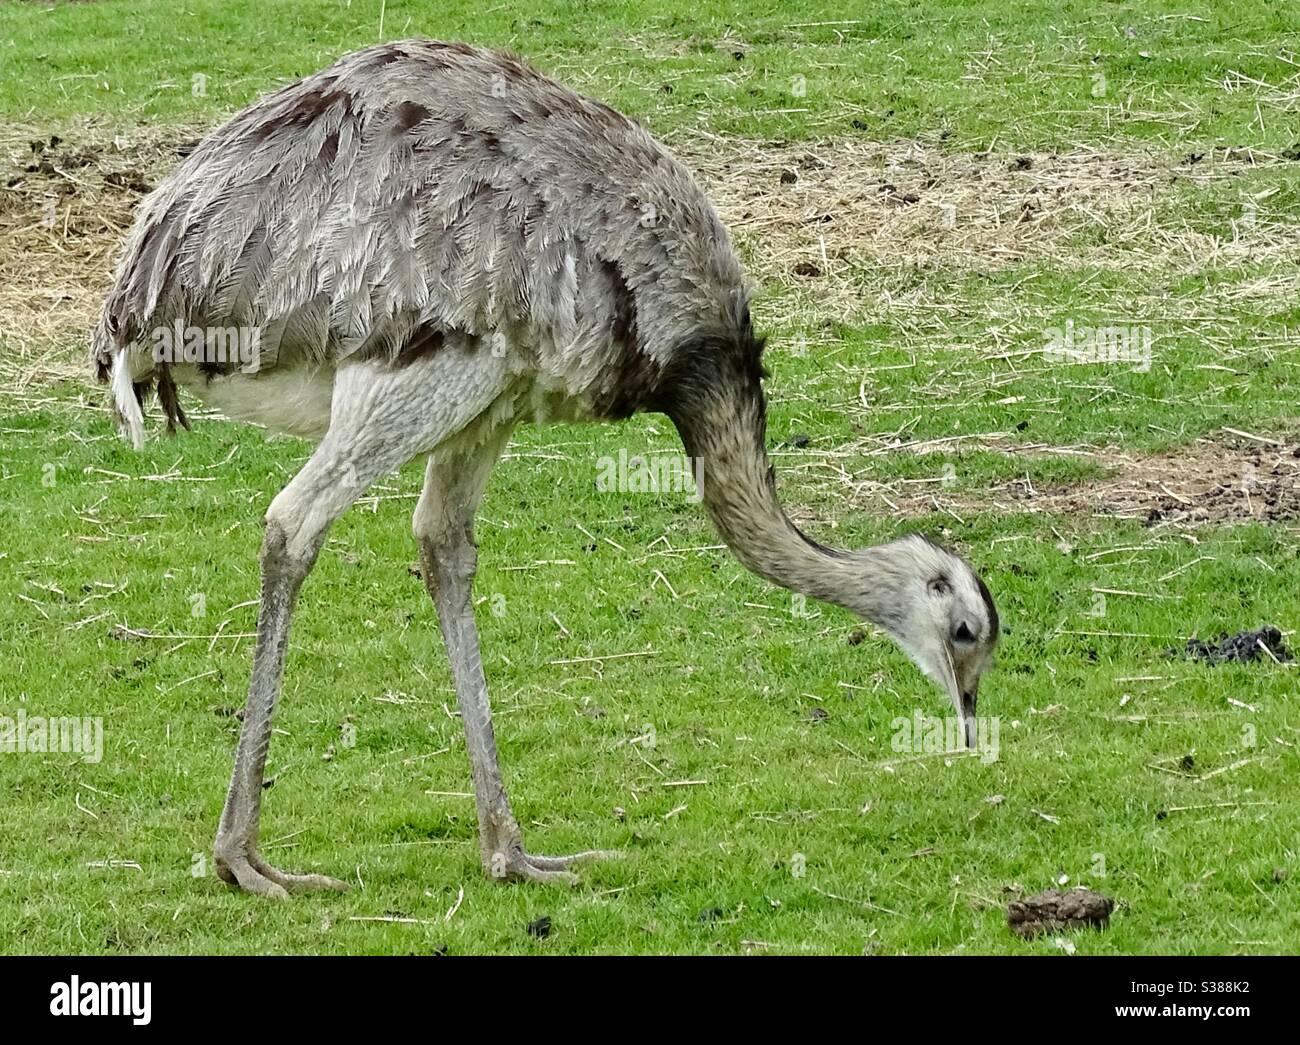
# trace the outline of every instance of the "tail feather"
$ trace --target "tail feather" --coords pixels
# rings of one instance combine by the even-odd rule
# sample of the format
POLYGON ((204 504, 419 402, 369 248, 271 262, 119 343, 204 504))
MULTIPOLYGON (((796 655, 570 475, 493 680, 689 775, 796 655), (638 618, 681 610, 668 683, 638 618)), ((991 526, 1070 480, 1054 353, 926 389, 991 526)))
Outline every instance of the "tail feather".
POLYGON ((111 368, 111 386, 115 415, 121 431, 128 437, 136 450, 142 449, 145 441, 142 406, 141 402, 143 389, 138 389, 132 377, 130 357, 128 351, 120 350, 113 357, 111 368))
POLYGON ((130 440, 135 449, 141 449, 145 440, 143 420, 145 403, 155 389, 166 420, 167 434, 175 434, 178 425, 190 431, 191 425, 180 401, 176 385, 167 362, 155 360, 138 345, 123 341, 110 299, 92 335, 92 355, 97 381, 110 386, 112 413, 122 435, 130 440))

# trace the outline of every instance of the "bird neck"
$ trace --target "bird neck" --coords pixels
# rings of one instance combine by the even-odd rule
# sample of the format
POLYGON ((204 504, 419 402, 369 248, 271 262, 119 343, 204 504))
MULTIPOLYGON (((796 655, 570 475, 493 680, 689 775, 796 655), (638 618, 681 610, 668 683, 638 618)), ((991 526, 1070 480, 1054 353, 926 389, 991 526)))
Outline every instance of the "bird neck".
POLYGON ((824 547, 803 534, 786 514, 776 495, 774 472, 765 448, 766 408, 761 386, 714 389, 710 395, 697 397, 688 411, 671 414, 700 478, 702 499, 719 534, 743 565, 759 576, 799 594, 836 604, 876 620, 873 593, 859 591, 864 553, 847 553, 824 547))

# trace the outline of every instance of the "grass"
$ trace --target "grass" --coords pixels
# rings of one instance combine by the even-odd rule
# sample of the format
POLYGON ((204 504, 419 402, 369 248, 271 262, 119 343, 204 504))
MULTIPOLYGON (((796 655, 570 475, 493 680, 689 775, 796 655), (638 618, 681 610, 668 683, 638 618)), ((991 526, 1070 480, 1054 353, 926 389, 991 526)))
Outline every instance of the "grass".
MULTIPOLYGON (((248 675, 262 511, 310 450, 307 444, 204 417, 194 433, 132 452, 111 431, 100 390, 13 375, 0 415, 5 454, 0 475, 0 712, 102 717, 103 761, 62 754, 0 754, 7 829, 0 840, 0 952, 1061 953, 1053 935, 1028 944, 1007 932, 1001 906, 1066 878, 1114 895, 1121 905, 1106 932, 1065 933, 1080 953, 1274 953, 1292 948, 1298 913, 1295 668, 1269 662, 1211 667, 1168 655, 1186 640, 1271 623, 1294 631, 1300 606, 1300 544, 1294 515, 1183 526, 1096 511, 1046 512, 1008 489, 1082 491, 1153 453, 1186 454, 1206 445, 1269 448, 1224 428, 1296 445, 1297 371, 1295 163, 1282 160, 1296 105, 1296 34, 1279 3, 1245 0, 1214 12, 1181 4, 881 4, 848 25, 834 4, 668 5, 585 4, 581 20, 548 5, 447 5, 434 26, 417 4, 387 3, 384 36, 430 33, 512 46, 679 142, 708 133, 778 145, 919 138, 951 155, 1088 150, 1179 158, 1231 146, 1259 151, 1257 166, 1204 183, 1162 179, 1133 219, 1086 222, 1013 258, 938 249, 926 260, 849 255, 821 280, 800 280, 773 262, 785 241, 741 225, 741 246, 766 286, 758 312, 772 336, 771 437, 786 500, 816 537, 851 547, 918 529, 967 549, 997 597, 1007 631, 980 707, 1001 725, 998 761, 894 750, 897 718, 944 708, 906 659, 836 608, 797 605, 721 552, 701 510, 681 496, 597 492, 599 458, 679 448, 662 417, 603 427, 522 429, 495 475, 480 520, 479 620, 506 778, 531 847, 541 852, 616 847, 625 859, 586 867, 578 889, 494 885, 479 870, 465 753, 431 603, 409 570, 418 464, 388 478, 337 525, 300 601, 270 762, 262 845, 272 862, 351 879, 351 893, 266 904, 220 886, 209 861, 248 675), (1154 329, 1153 366, 1054 366, 1040 355, 1046 329, 1118 318, 1154 329), (1254 220, 1283 246, 1233 253, 1245 199, 1259 197, 1254 220), (784 92, 796 74, 814 85, 795 107, 784 92), (545 940, 524 930, 542 915, 553 921, 545 940)), ((196 3, 9 5, 0 10, 0 116, 52 132, 92 121, 127 137, 138 124, 209 124, 270 86, 378 38, 378 4, 196 3), (206 70, 205 96, 186 86, 206 70)), ((80 349, 71 330, 39 349, 68 360, 80 349)))
POLYGON ((273 6, 246 0, 226 3, 109 2, 7 4, 0 27, 0 110, 50 119, 118 111, 139 120, 212 118, 240 107, 275 84, 311 73, 348 49, 417 34, 517 49, 565 81, 646 119, 660 131, 703 125, 718 133, 780 139, 839 133, 878 140, 944 129, 968 146, 1010 137, 1022 147, 1121 133, 1142 140, 1196 140, 1279 149, 1295 144, 1294 121, 1259 116, 1285 98, 1299 33, 1287 0, 1260 0, 1208 8, 1175 0, 1100 4, 1086 0, 977 0, 917 6, 905 0, 885 0, 849 14, 835 0, 728 2, 720 0, 675 0, 643 6, 620 0, 486 5, 460 0, 429 6, 409 0, 282 0, 273 6))

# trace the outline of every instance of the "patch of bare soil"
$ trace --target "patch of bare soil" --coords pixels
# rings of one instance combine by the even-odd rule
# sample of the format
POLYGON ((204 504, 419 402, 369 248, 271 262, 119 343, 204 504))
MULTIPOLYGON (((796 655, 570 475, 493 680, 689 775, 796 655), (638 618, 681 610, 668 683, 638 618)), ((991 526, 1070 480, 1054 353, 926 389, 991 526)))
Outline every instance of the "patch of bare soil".
MULTIPOLYGON (((1073 264, 1122 259, 1129 266, 1168 260, 1172 252, 1208 264, 1232 258, 1300 257, 1298 228, 1257 220, 1231 241, 1151 224, 1160 195, 1178 182, 1204 184, 1233 177, 1247 168, 1280 159, 1221 149, 1188 166, 1186 157, 1141 153, 952 153, 940 143, 837 141, 789 145, 696 136, 676 143, 677 151, 700 178, 751 259, 751 273, 760 284, 782 284, 796 292, 784 298, 781 323, 850 316, 861 310, 860 289, 850 274, 857 265, 893 268, 931 261, 985 268, 1036 258, 1073 264), (1108 230, 1104 243, 1081 254, 1073 234, 1101 224, 1108 230)), ((115 256, 139 200, 202 134, 194 128, 137 128, 127 132, 84 120, 55 134, 13 123, 0 128, 0 329, 11 348, 0 361, 0 383, 11 388, 80 372, 81 358, 67 344, 84 342, 110 275, 115 256)))
POLYGON ((1058 490, 1034 491, 1022 483, 1007 489, 1014 501, 1031 502, 1036 510, 1142 520, 1148 527, 1184 527, 1208 524, 1254 521, 1285 523, 1300 520, 1300 445, 1247 442, 1243 445, 1231 445, 1204 439, 1176 450, 1144 457, 1124 455, 1109 461, 1113 471, 1107 479, 1058 490))
MULTIPOLYGON (((1300 439, 1278 440, 1257 436, 1250 438, 1226 430, 1215 438, 1203 438, 1174 450, 1148 455, 1110 450, 1070 450, 1108 468, 1104 477, 1067 485, 1040 487, 1023 478, 992 488, 984 495, 946 494, 941 491, 911 492, 904 483, 872 484, 869 494, 899 513, 919 515, 934 512, 990 511, 1076 515, 1140 520, 1150 528, 1180 528, 1254 521, 1284 524, 1300 521, 1300 439)), ((1041 455, 1053 449, 1039 446, 1015 446, 992 439, 979 445, 1023 456, 1041 455)))

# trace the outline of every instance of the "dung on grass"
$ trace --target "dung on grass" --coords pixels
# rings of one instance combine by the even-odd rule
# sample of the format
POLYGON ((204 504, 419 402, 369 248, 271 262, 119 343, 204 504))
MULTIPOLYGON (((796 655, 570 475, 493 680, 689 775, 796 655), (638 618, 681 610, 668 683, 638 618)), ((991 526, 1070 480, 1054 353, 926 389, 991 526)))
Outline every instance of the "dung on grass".
POLYGON ((1232 635, 1222 635, 1218 640, 1208 641, 1192 638, 1187 641, 1184 652, 1189 658, 1212 664, 1228 662, 1248 663, 1263 659, 1284 663, 1293 660, 1293 654, 1287 646, 1279 629, 1273 626, 1264 626, 1257 629, 1242 631, 1232 635))
POLYGON ((1111 898, 1082 887, 1066 890, 1051 889, 1009 904, 1006 911, 1007 922, 1011 929, 1023 938, 1031 939, 1043 933, 1065 929, 1091 927, 1101 929, 1107 926, 1109 917, 1115 905, 1111 898))

